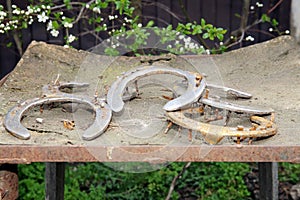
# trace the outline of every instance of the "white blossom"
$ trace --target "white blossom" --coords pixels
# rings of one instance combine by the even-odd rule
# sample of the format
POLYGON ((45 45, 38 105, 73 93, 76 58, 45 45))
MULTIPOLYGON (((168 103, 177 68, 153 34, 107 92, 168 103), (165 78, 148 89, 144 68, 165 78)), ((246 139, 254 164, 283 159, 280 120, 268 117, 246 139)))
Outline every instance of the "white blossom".
POLYGON ((32 13, 33 13, 33 9, 29 6, 27 6, 27 10, 25 14, 28 15, 32 13))
POLYGON ((72 43, 76 38, 74 35, 70 34, 67 40, 68 43, 72 43))
POLYGON ((53 28, 50 32, 50 34, 54 37, 58 37, 59 33, 59 31, 54 29, 53 28))
POLYGON ((255 7, 254 6, 250 6, 250 10, 254 10, 255 7))
POLYGON ((263 4, 259 2, 256 2, 256 6, 260 8, 263 7, 263 4))
POLYGON ((21 13, 20 10, 16 9, 15 9, 11 12, 14 14, 19 15, 21 13))
POLYGON ((114 16, 110 15, 108 17, 109 20, 113 20, 114 18, 114 16))
POLYGON ((29 26, 30 25, 32 24, 34 20, 31 18, 30 19, 28 22, 29 26))
POLYGON ((73 26, 73 24, 68 22, 63 22, 64 27, 67 28, 72 28, 73 26))
POLYGON ((101 12, 100 8, 96 7, 94 7, 93 10, 93 12, 100 14, 101 14, 101 12))
POLYGON ((184 52, 184 48, 182 47, 181 46, 179 50, 182 54, 184 52))
POLYGON ((90 7, 89 3, 88 5, 87 3, 85 7, 88 9, 90 7))
POLYGON ((3 11, 0 11, 0 16, 6 17, 7 15, 7 13, 3 11))
POLYGON ((273 28, 270 27, 269 30, 269 32, 273 32, 273 28))
POLYGON ((66 48, 69 48, 69 45, 65 45, 62 47, 66 48))
POLYGON ((141 28, 142 26, 141 22, 140 24, 139 22, 138 27, 141 28))
POLYGON ((244 39, 247 41, 254 41, 255 40, 252 36, 248 36, 244 39))
POLYGON ((179 35, 179 37, 177 37, 181 40, 184 39, 184 35, 179 35))
POLYGON ((285 33, 288 34, 291 32, 288 30, 286 30, 285 33))
POLYGON ((210 54, 210 50, 208 48, 206 51, 206 54, 210 55, 208 54, 210 54))
POLYGON ((47 31, 53 29, 53 27, 52 20, 50 20, 47 25, 47 31))
POLYGON ((50 17, 46 16, 45 12, 41 12, 43 13, 37 16, 38 18, 38 22, 42 22, 45 23, 49 18, 50 17))

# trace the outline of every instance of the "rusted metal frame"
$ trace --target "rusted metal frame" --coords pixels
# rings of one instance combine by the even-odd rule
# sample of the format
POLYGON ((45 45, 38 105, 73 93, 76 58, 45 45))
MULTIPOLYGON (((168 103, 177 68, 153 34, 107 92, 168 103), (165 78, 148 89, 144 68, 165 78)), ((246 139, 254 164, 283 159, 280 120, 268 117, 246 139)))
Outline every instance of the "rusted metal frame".
POLYGON ((0 163, 11 163, 15 164, 20 163, 28 164, 32 162, 124 162, 143 161, 146 153, 153 152, 157 155, 164 152, 171 152, 176 153, 180 152, 180 156, 175 159, 170 161, 186 162, 190 161, 197 162, 285 162, 300 163, 300 149, 298 145, 290 146, 279 146, 243 145, 213 145, 203 145, 177 146, 147 145, 121 146, 115 145, 117 146, 85 146, 81 145, 65 146, 39 146, 17 145, 0 146, 0 163), (108 150, 113 149, 110 160, 106 155, 108 150), (89 151, 99 152, 99 156, 97 158, 89 151), (204 156, 202 152, 207 152, 204 156), (123 152, 129 152, 126 154, 123 152))
POLYGON ((65 171, 65 163, 61 162, 49 162, 45 163, 45 199, 50 200, 63 200, 64 198, 64 191, 65 171))
POLYGON ((259 180, 259 188, 260 194, 259 192, 260 199, 269 200, 278 200, 278 163, 276 162, 260 162, 259 164, 258 162, 259 180))

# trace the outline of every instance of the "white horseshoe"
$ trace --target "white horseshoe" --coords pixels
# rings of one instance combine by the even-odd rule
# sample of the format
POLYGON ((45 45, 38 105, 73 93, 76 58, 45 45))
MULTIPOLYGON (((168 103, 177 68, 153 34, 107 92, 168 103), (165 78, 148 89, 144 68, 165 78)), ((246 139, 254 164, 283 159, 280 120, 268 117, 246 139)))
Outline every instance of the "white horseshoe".
POLYGON ((122 97, 126 87, 129 82, 135 81, 141 78, 152 75, 161 74, 171 74, 179 76, 184 78, 188 81, 188 86, 186 92, 180 96, 168 102, 163 108, 164 110, 168 111, 172 111, 177 110, 193 103, 199 100, 202 95, 204 91, 206 86, 206 82, 204 78, 199 74, 186 71, 174 68, 167 67, 151 66, 147 66, 145 67, 141 67, 134 70, 129 71, 125 73, 114 82, 110 88, 107 95, 107 102, 110 107, 114 112, 119 112, 123 110, 124 104, 122 97))

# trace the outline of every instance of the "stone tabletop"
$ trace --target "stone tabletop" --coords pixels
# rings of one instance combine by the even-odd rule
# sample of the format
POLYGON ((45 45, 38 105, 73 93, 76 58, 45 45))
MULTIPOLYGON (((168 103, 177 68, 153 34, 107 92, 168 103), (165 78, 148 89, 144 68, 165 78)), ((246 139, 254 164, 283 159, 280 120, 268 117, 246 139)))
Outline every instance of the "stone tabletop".
MULTIPOLYGON (((32 42, 16 67, 0 88, 0 162, 17 163, 56 161, 78 162, 83 161, 142 161, 146 162, 165 161, 277 161, 300 162, 300 48, 290 36, 282 36, 266 42, 219 55, 187 56, 176 56, 172 55, 140 57, 111 57, 97 54, 39 42, 32 42), (218 145, 208 145, 203 139, 201 134, 193 132, 193 141, 188 141, 188 131, 183 129, 179 132, 178 127, 173 126, 167 135, 163 133, 167 123, 161 108, 168 101, 161 97, 172 95, 158 85, 154 86, 148 83, 146 78, 141 89, 142 93, 140 98, 127 102, 123 113, 114 115, 108 130, 98 138, 92 141, 85 141, 81 139, 81 134, 92 122, 94 115, 85 109, 80 109, 74 113, 63 112, 61 107, 54 107, 50 110, 44 109, 42 113, 38 107, 27 112, 21 123, 30 130, 31 136, 30 140, 21 140, 14 137, 5 130, 2 123, 6 113, 10 108, 27 99, 41 96, 43 86, 52 82, 59 76, 59 81, 64 82, 76 81, 81 82, 89 82, 90 86, 88 90, 78 92, 78 94, 93 98, 96 90, 98 96, 103 96, 112 82, 123 72, 135 67, 148 64, 174 67, 192 71, 197 71, 207 76, 207 82, 235 88, 252 94, 253 98, 249 100, 241 100, 231 99, 233 103, 271 108, 275 109, 275 121, 278 127, 278 133, 274 136, 253 141, 249 146, 246 140, 237 146, 233 138, 224 138, 218 145), (65 119, 74 120, 76 125, 74 130, 66 129, 61 122, 65 119), (36 123, 36 118, 44 118, 43 124, 36 123)), ((157 80, 173 80, 170 76, 156 76, 157 80)), ((236 125, 239 116, 233 116, 232 125, 236 125)))

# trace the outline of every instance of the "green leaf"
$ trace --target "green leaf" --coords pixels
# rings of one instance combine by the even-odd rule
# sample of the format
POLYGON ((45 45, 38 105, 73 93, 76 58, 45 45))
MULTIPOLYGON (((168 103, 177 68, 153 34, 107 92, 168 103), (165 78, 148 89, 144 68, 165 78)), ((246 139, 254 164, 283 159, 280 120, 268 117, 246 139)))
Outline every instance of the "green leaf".
POLYGON ((104 29, 100 26, 99 26, 95 28, 95 31, 98 32, 102 31, 104 29))
POLYGON ((170 31, 172 30, 172 25, 171 24, 167 26, 167 30, 170 31))
POLYGON ((200 25, 196 25, 198 26, 195 26, 192 32, 192 35, 201 34, 202 32, 202 27, 200 25))
POLYGON ((111 56, 118 56, 119 55, 119 51, 116 49, 111 47, 107 47, 105 50, 105 54, 111 56))
POLYGON ((220 33, 219 34, 218 32, 217 37, 220 41, 223 41, 224 37, 224 35, 220 33))
POLYGON ((28 26, 27 22, 24 22, 23 20, 22 24, 22 28, 25 28, 25 30, 28 26))
POLYGON ((55 30, 56 28, 56 30, 60 28, 60 27, 59 23, 55 20, 53 22, 52 20, 52 25, 55 30))
POLYGON ((276 19, 272 19, 272 22, 271 22, 274 27, 277 27, 279 24, 277 20, 276 19))
POLYGON ((263 14, 261 17, 262 21, 265 22, 270 22, 270 18, 267 14, 263 14))
POLYGON ((209 38, 209 34, 208 33, 204 33, 202 37, 204 38, 202 39, 206 39, 209 38))
POLYGON ((154 24, 154 22, 155 21, 151 20, 147 23, 146 27, 152 27, 154 24))
POLYGON ((6 44, 6 47, 10 48, 11 46, 12 48, 13 44, 14 43, 10 42, 6 44))
POLYGON ((234 16, 238 18, 241 18, 241 15, 237 13, 235 13, 234 16))
POLYGON ((206 24, 206 23, 205 19, 201 18, 201 25, 203 28, 206 24))

